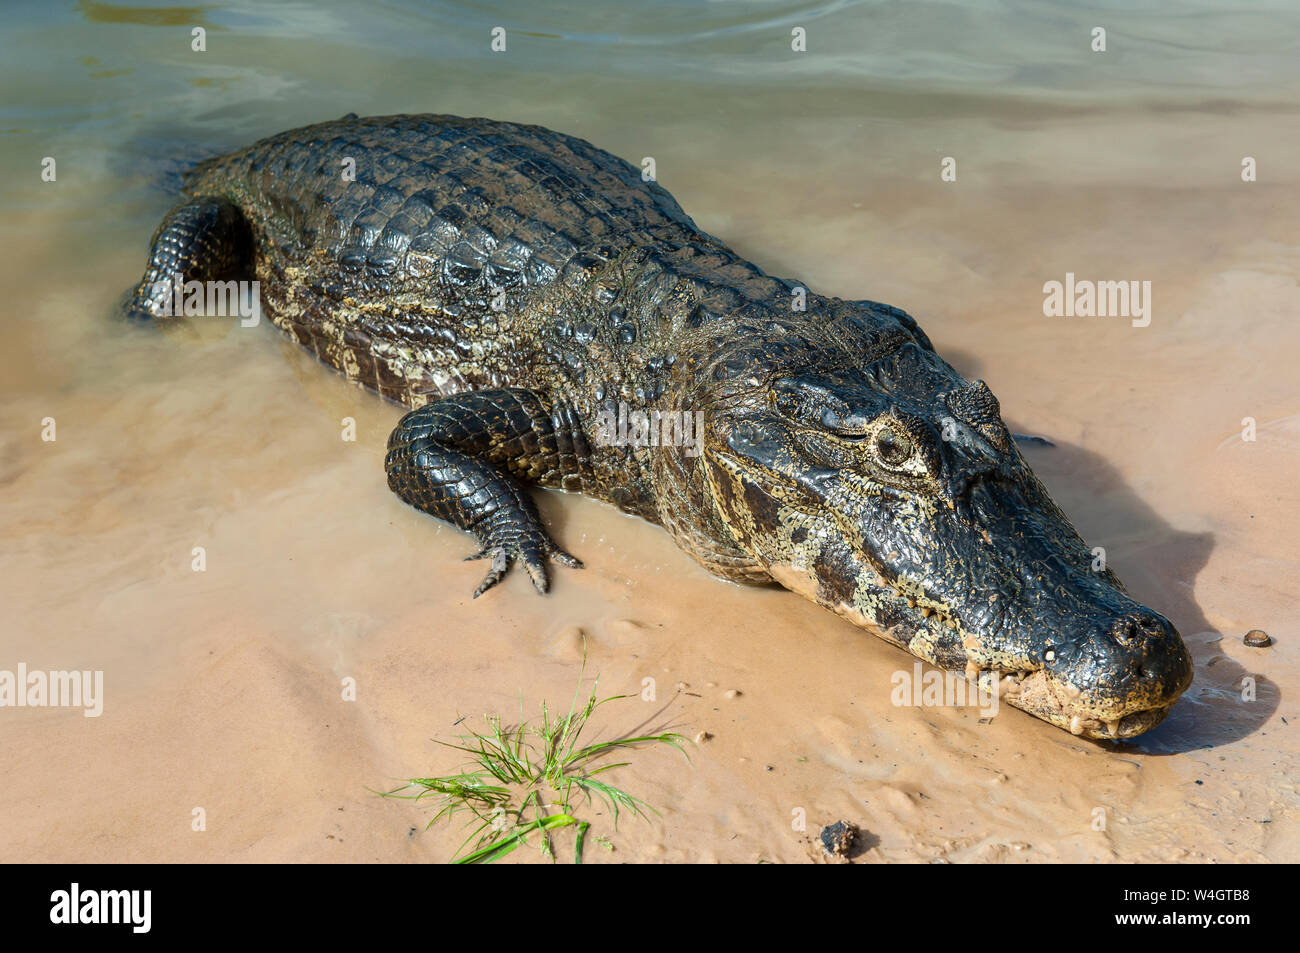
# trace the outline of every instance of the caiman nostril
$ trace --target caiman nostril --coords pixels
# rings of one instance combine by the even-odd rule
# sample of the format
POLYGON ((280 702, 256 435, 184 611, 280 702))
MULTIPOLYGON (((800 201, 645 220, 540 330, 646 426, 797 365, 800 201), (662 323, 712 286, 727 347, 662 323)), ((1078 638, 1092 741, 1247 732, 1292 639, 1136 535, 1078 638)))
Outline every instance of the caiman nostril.
POLYGON ((1141 642, 1151 641, 1167 635, 1172 631, 1172 627, 1160 617, 1148 612, 1137 611, 1124 614, 1113 622, 1110 629, 1110 635, 1121 646, 1131 646, 1141 642))
POLYGON ((1168 684, 1171 689, 1178 691, 1190 680, 1190 658, 1178 637, 1176 629, 1161 616, 1147 609, 1135 609, 1116 618, 1108 630, 1113 641, 1126 650, 1128 678, 1135 678, 1146 683, 1168 684))

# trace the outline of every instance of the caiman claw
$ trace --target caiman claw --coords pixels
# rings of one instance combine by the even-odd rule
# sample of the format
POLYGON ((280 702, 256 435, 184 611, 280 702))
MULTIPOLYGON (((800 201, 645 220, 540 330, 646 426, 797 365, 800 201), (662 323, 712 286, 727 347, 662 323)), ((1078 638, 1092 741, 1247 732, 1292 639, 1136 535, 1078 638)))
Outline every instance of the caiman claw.
POLYGON ((492 539, 473 555, 466 557, 466 561, 491 558, 492 567, 475 591, 473 597, 477 598, 502 580, 517 559, 521 561, 538 592, 543 595, 548 591, 549 583, 546 562, 550 559, 575 569, 583 568, 582 562, 555 545, 542 530, 530 528, 522 531, 509 531, 492 539))

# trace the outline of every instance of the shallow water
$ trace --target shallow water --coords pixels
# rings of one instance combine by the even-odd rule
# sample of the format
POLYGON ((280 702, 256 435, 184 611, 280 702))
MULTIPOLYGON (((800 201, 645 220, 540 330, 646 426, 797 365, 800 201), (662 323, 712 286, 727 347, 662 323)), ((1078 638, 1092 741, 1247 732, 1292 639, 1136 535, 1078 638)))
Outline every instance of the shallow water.
POLYGON ((818 826, 843 816, 869 831, 866 861, 1300 860, 1294 592, 1300 591, 1296 478, 1300 456, 1300 162, 1298 15, 1282 2, 1232 16, 1194 2, 1136 15, 1111 4, 749 3, 377 5, 239 4, 155 7, 82 2, 17 7, 3 33, 1 349, 0 668, 103 670, 105 710, 0 709, 0 856, 15 860, 443 860, 461 840, 450 827, 419 834, 428 811, 372 795, 398 778, 449 772, 457 763, 428 739, 450 740, 456 718, 568 702, 585 645, 603 690, 635 693, 655 678, 656 703, 630 699, 601 709, 604 733, 650 724, 709 734, 686 761, 668 750, 636 754, 618 782, 664 811, 652 822, 627 821, 588 859, 805 861, 818 826), (915 660, 789 592, 740 588, 708 577, 659 530, 584 499, 545 493, 541 505, 559 542, 587 562, 583 572, 559 571, 545 600, 517 577, 475 602, 470 539, 399 504, 383 484, 383 445, 401 410, 348 384, 267 328, 210 323, 164 335, 111 321, 113 302, 134 281, 185 162, 344 112, 436 111, 535 122, 581 136, 634 162, 653 155, 659 178, 700 225, 767 269, 840 297, 881 299, 908 309, 959 371, 990 382, 1012 427, 1056 443, 1027 453, 1059 501, 1134 593, 1178 625, 1196 658, 1196 682, 1162 727, 1129 743, 1092 744, 1009 708, 985 725, 973 709, 893 707, 890 676, 915 660), (1152 319, 1044 317, 1042 285, 1065 277, 1152 282, 1152 319), (1252 627, 1274 635, 1268 650, 1240 644, 1252 627), (1107 27, 1107 53, 1088 49, 1096 25, 1107 27), (506 52, 489 51, 492 27, 507 28, 506 52), (790 51, 790 29, 803 26, 809 51, 790 51), (1241 181, 1242 157, 1258 160, 1258 182, 1241 181), (207 52, 189 48, 194 25, 207 28, 207 52), (44 156, 57 159, 57 181, 40 180, 44 156), (945 156, 957 159, 957 181, 940 181, 945 156), (339 439, 343 417, 356 419, 356 442, 339 439), (341 679, 356 679, 357 701, 341 700, 341 679), (205 548, 206 572, 191 571, 193 547, 205 548), (193 808, 206 810, 207 831, 191 830, 193 808), (41 440, 44 418, 55 418, 57 441, 41 440))

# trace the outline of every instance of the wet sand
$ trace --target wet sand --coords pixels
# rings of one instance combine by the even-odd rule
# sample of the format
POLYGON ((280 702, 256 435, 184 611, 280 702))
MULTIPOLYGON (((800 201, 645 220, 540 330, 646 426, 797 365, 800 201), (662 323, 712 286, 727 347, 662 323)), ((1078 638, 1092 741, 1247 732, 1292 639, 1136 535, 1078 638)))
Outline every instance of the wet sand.
MULTIPOLYGON (((1300 406, 1294 366, 1300 350, 1300 134, 1293 109, 1245 99, 1228 109, 1162 108, 1158 101, 1076 109, 832 95, 810 112, 792 91, 753 104, 732 89, 686 114, 661 84, 631 119, 607 108, 575 118, 573 103, 452 87, 437 99, 376 88, 363 112, 427 109, 537 121, 585 137, 633 161, 654 154, 662 181, 700 225, 773 273, 800 278, 819 291, 905 307, 962 374, 989 382, 1012 429, 1054 441, 1026 454, 1091 545, 1100 545, 1134 596, 1170 617, 1196 657, 1195 683, 1162 727, 1126 743, 1085 742, 1007 706, 988 724, 972 709, 894 707, 890 677, 915 659, 786 591, 735 586, 709 577, 659 529, 582 498, 539 494, 552 534, 588 568, 556 571, 545 599, 517 574, 477 601, 469 597, 482 572, 469 538, 402 505, 384 486, 382 448, 401 410, 347 383, 266 326, 247 330, 212 320, 170 335, 111 322, 111 304, 139 273, 149 232, 170 200, 143 168, 124 197, 110 166, 128 132, 51 131, 49 140, 18 136, 14 165, 57 144, 64 156, 56 201, 26 177, 11 187, 0 272, 5 287, 0 525, 1 668, 103 670, 103 716, 58 709, 0 709, 0 856, 12 861, 445 861, 464 837, 454 824, 423 831, 429 808, 375 796, 404 778, 452 772, 456 719, 568 704, 585 647, 603 692, 635 696, 601 708, 593 726, 602 737, 650 726, 711 735, 683 757, 667 748, 639 751, 612 779, 663 812, 651 821, 588 815, 616 849, 588 848, 586 861, 809 862, 818 827, 843 817, 866 831, 861 862, 1298 861, 1297 628, 1300 406), (1149 328, 1118 318, 1044 318, 1042 285, 1069 272, 1082 278, 1151 280, 1154 310, 1149 328), (1261 182, 1240 182, 1240 156, 1259 156, 1261 182), (958 157, 958 182, 939 182, 939 158, 958 157), (1267 650, 1240 644, 1254 627, 1275 637, 1267 650), (40 440, 44 417, 57 420, 57 441, 40 440), (1257 440, 1241 441, 1242 417, 1257 421, 1257 440), (356 442, 339 438, 345 417, 356 419, 356 442), (206 571, 191 570, 193 547, 205 548, 206 571), (1245 676, 1258 684, 1254 702, 1240 699, 1245 676), (205 810, 206 831, 192 830, 193 809, 205 810), (654 678, 656 701, 634 697, 654 678)), ((221 126, 228 145, 348 110, 280 102, 221 126)), ((609 104, 633 93, 612 82, 609 104)))

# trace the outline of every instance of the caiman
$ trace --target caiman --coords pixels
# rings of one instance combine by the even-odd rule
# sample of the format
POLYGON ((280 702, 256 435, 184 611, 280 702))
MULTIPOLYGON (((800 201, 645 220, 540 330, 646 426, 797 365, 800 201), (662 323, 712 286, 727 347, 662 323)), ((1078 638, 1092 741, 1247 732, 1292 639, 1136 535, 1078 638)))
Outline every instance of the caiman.
POLYGON ((890 305, 815 295, 798 282, 774 278, 695 225, 668 192, 636 167, 580 139, 532 125, 435 115, 351 116, 269 137, 241 151, 199 164, 154 236, 146 274, 129 301, 134 314, 161 319, 169 312, 172 282, 259 281, 261 312, 323 362, 408 409, 389 439, 385 465, 390 488, 405 502, 473 534, 490 566, 477 597, 519 563, 544 593, 548 561, 581 566, 550 538, 525 485, 586 493, 663 527, 685 551, 718 576, 746 584, 779 583, 943 669, 995 681, 1007 702, 1080 736, 1112 738, 1135 736, 1160 722, 1192 679, 1191 657, 1170 621, 1131 598, 1111 569, 1094 567, 1094 555, 1027 465, 986 383, 965 380, 939 356, 911 316, 890 305), (659 410, 652 421, 703 422, 698 448, 674 439, 618 441, 596 422, 659 410))

